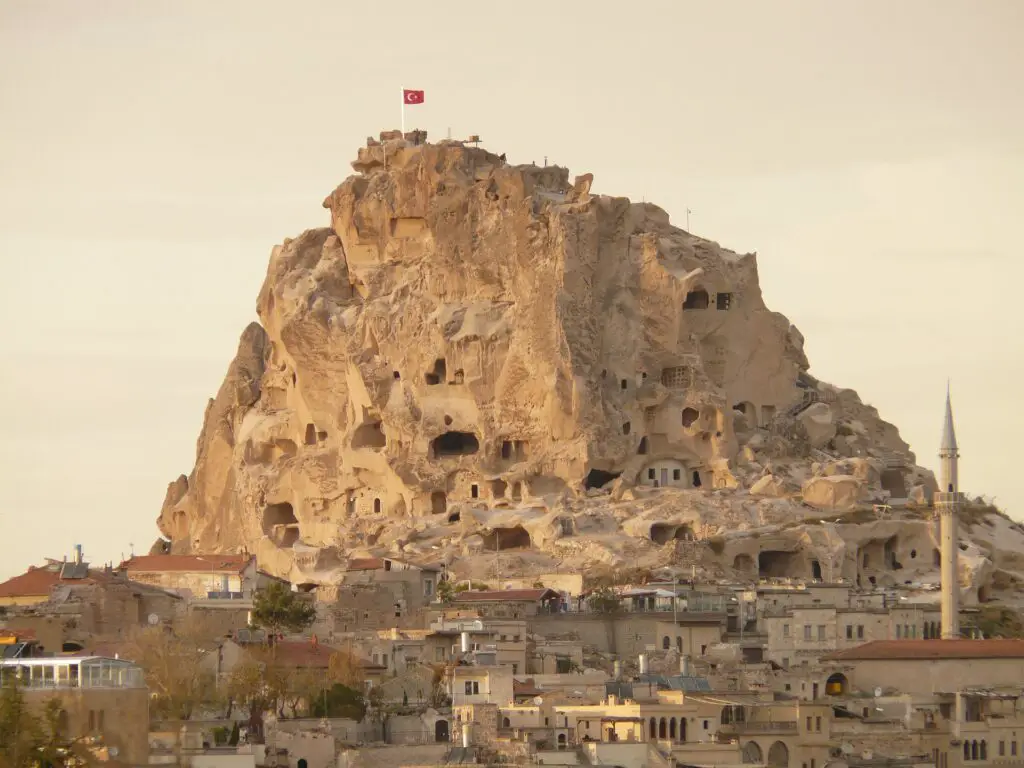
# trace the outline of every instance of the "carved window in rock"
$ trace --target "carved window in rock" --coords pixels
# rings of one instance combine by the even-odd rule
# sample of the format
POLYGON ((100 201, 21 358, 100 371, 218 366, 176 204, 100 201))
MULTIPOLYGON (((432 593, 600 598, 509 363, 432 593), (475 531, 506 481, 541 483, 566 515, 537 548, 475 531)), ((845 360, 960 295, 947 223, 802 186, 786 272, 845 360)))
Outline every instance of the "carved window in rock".
POLYGON ((717 310, 728 310, 731 308, 732 298, 732 294, 728 292, 719 292, 716 297, 716 306, 717 310))
POLYGON ((669 388, 679 389, 689 387, 692 379, 690 369, 686 366, 676 366, 663 369, 661 376, 661 381, 662 385, 669 388))
POLYGON ((688 293, 682 306, 683 310, 707 309, 709 305, 709 295, 707 291, 703 289, 697 289, 688 293))

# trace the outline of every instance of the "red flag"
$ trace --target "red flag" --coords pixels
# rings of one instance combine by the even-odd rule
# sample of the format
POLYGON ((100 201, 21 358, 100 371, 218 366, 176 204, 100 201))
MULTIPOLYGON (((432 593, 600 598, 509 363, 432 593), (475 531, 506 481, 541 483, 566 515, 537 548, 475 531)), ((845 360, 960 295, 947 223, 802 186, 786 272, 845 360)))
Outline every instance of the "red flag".
POLYGON ((415 90, 403 89, 403 102, 407 105, 411 105, 422 104, 424 101, 424 96, 425 92, 422 90, 415 90))

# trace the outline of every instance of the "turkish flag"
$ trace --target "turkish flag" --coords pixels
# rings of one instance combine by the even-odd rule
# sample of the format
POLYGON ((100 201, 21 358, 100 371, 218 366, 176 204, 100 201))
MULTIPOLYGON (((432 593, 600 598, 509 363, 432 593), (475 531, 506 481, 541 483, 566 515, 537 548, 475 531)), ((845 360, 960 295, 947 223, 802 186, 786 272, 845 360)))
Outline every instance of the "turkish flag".
POLYGON ((425 92, 422 90, 415 90, 403 89, 403 103, 409 105, 422 104, 424 101, 424 96, 425 92))

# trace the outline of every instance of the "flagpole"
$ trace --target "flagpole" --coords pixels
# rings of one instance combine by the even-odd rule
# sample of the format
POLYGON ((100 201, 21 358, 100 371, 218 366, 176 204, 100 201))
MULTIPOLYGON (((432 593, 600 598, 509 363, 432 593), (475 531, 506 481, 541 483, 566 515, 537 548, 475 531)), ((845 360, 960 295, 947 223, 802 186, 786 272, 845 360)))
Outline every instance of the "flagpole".
POLYGON ((404 138, 405 131, 404 112, 405 101, 404 90, 404 85, 401 89, 401 127, 402 137, 404 138))

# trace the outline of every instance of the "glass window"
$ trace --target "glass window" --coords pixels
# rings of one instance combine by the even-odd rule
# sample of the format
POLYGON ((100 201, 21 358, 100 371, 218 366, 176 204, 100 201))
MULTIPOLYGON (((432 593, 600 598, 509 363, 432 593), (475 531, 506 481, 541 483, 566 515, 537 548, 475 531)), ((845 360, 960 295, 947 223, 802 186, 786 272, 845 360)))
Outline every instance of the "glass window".
POLYGON ((804 640, 808 641, 811 640, 811 629, 812 631, 811 625, 804 625, 803 630, 804 640))
POLYGON ((864 637, 864 629, 863 625, 858 625, 857 628, 857 638, 859 639, 863 639, 864 637))
POLYGON ((783 637, 789 638, 790 634, 790 625, 788 624, 784 624, 783 627, 783 637))
POLYGON ((826 627, 823 625, 818 625, 817 630, 817 637, 818 641, 825 641, 826 637, 826 627))
POLYGON ((847 625, 846 628, 846 635, 847 639, 853 639, 853 626, 851 625, 847 625))

